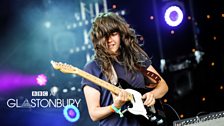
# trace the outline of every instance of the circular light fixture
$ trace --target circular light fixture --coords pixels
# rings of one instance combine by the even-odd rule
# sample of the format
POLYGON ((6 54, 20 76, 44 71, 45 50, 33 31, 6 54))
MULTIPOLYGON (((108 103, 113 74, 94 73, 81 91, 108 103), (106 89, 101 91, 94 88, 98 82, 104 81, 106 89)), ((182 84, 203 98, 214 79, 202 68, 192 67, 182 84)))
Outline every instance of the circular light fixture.
POLYGON ((183 11, 179 8, 181 7, 175 6, 171 6, 169 7, 165 10, 165 12, 164 17, 167 24, 170 26, 174 27, 179 25, 183 20, 183 11))
POLYGON ((69 105, 65 106, 65 107, 63 111, 64 116, 66 119, 67 120, 70 122, 75 122, 79 120, 80 116, 80 112, 78 108, 76 106, 72 105, 69 105))

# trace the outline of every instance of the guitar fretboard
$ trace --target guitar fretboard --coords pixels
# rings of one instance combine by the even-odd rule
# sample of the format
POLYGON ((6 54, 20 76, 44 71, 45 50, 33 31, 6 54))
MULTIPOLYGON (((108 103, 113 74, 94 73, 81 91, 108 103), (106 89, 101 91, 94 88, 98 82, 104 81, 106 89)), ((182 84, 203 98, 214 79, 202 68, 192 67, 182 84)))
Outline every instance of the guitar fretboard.
MULTIPOLYGON (((108 90, 117 95, 120 91, 121 89, 107 82, 92 75, 84 71, 77 68, 76 69, 75 75, 76 74, 96 84, 108 90)), ((129 93, 128 98, 130 100, 132 100, 133 99, 132 94, 129 93)))
MULTIPOLYGON (((75 74, 80 76, 96 84, 97 85, 102 87, 108 90, 117 95, 118 95, 121 90, 120 88, 116 87, 116 86, 109 83, 108 82, 101 79, 82 70, 78 68, 74 67, 71 65, 64 63, 58 62, 60 63, 53 61, 51 61, 51 63, 54 69, 60 70, 61 72, 66 73, 75 74)), ((133 100, 133 97, 131 93, 128 93, 128 98, 130 101, 133 100)))

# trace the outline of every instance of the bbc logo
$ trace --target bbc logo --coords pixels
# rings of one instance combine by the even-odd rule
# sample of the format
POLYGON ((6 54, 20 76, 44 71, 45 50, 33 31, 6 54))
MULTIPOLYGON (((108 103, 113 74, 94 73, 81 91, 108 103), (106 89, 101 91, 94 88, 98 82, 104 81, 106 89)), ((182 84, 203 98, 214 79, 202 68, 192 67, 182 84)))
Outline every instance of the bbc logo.
POLYGON ((48 96, 48 91, 32 91, 32 96, 48 96))

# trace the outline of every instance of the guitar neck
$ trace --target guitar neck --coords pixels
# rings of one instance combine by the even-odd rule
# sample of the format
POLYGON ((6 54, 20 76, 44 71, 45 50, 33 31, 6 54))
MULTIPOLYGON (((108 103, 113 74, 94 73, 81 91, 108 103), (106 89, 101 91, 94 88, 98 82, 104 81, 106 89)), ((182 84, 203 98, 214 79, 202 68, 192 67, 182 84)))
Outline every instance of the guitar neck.
POLYGON ((102 87, 110 91, 115 94, 118 94, 119 93, 121 89, 107 82, 92 75, 84 71, 77 68, 76 71, 77 72, 73 72, 76 74, 94 83, 97 85, 102 87))
MULTIPOLYGON (((118 95, 121 90, 121 89, 99 78, 84 71, 78 68, 74 67, 71 65, 64 63, 64 64, 60 62, 59 63, 52 61, 51 62, 51 63, 54 69, 60 70, 61 72, 65 73, 69 73, 78 75, 96 84, 97 85, 102 87, 110 91, 114 94, 118 95)), ((128 93, 128 98, 129 100, 133 100, 133 95, 130 93, 128 93)))

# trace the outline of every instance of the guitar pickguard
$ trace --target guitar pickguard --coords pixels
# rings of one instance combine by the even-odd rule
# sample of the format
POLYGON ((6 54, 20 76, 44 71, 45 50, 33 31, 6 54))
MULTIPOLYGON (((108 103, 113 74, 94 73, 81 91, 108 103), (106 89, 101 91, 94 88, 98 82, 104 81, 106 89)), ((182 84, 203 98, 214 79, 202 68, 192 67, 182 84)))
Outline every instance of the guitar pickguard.
POLYGON ((150 107, 144 106, 142 98, 142 95, 150 91, 149 89, 145 88, 134 88, 129 85, 126 81, 122 79, 118 79, 118 83, 117 85, 128 92, 132 94, 134 99, 128 103, 126 104, 127 108, 124 109, 126 109, 125 112, 129 112, 125 115, 130 116, 136 116, 137 114, 137 118, 141 121, 138 122, 141 122, 141 126, 166 126, 166 120, 165 113, 163 113, 162 106, 159 100, 156 100, 156 104, 155 105, 150 107))

